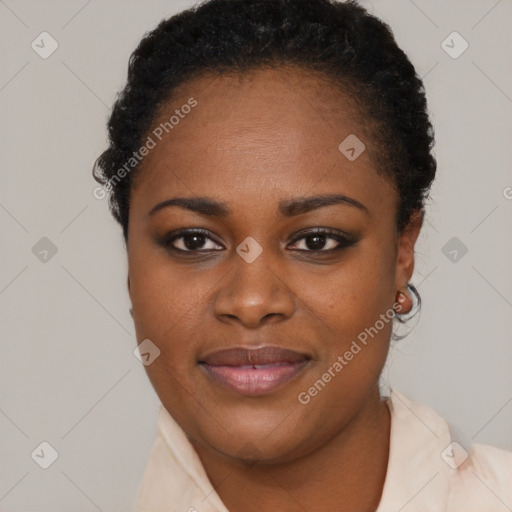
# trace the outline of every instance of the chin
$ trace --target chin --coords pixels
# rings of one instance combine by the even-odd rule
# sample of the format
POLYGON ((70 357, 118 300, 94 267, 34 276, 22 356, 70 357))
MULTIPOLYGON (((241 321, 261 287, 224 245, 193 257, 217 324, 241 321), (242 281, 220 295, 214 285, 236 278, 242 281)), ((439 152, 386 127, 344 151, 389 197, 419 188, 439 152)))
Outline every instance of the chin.
POLYGON ((225 444, 216 440, 210 445, 214 450, 221 453, 227 457, 238 461, 243 465, 266 464, 275 464, 288 462, 300 456, 299 452, 302 448, 302 444, 299 440, 295 441, 288 439, 275 439, 271 440, 267 439, 239 441, 235 443, 231 440, 229 443, 225 444))
POLYGON ((271 413, 264 414, 260 412, 246 415, 239 413, 235 416, 223 415, 225 419, 223 426, 227 424, 231 427, 225 430, 219 424, 213 430, 211 421, 201 425, 197 430, 199 437, 193 436, 204 448, 218 452, 229 458, 238 460, 246 464, 269 464, 286 462, 294 459, 309 451, 308 447, 313 433, 308 434, 304 422, 298 422, 302 425, 301 430, 296 429, 297 422, 288 423, 282 419, 287 415, 271 413))

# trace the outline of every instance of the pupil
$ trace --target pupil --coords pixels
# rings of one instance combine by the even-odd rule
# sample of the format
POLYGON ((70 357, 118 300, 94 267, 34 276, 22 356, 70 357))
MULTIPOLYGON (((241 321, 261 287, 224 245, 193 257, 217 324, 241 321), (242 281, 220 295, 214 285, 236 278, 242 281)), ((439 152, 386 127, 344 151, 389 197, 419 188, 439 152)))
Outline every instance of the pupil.
POLYGON ((317 241, 311 244, 307 242, 306 244, 308 248, 308 249, 315 250, 322 249, 325 243, 325 235, 320 235, 317 234, 307 237, 307 240, 311 240, 313 239, 317 241))
POLYGON ((184 244, 186 248, 190 250, 197 249, 196 245, 197 243, 200 247, 204 244, 204 240, 205 236, 201 234, 193 234, 186 236, 184 239, 184 244), (199 245, 197 241, 197 240, 199 239, 200 240, 199 245), (194 241, 190 242, 191 238, 194 241))

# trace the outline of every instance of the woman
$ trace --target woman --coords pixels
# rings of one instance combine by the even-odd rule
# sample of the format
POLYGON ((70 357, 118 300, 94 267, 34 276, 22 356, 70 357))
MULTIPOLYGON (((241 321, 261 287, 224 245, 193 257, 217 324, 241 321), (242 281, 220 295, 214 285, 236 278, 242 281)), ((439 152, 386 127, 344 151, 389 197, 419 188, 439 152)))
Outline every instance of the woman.
POLYGON ((137 510, 236 512, 261 511, 500 511, 512 508, 511 476, 512 454, 491 446, 476 445, 470 454, 451 440, 447 424, 437 413, 395 391, 382 398, 378 384, 396 321, 405 322, 420 306, 419 294, 410 281, 414 267, 414 247, 423 222, 425 202, 437 168, 431 152, 434 140, 422 83, 388 27, 354 2, 338 3, 327 0, 211 0, 165 21, 144 37, 130 59, 128 82, 115 104, 109 123, 110 146, 98 159, 94 176, 110 190, 110 209, 123 230, 129 262, 128 284, 141 361, 160 400, 159 429, 139 490, 137 510))

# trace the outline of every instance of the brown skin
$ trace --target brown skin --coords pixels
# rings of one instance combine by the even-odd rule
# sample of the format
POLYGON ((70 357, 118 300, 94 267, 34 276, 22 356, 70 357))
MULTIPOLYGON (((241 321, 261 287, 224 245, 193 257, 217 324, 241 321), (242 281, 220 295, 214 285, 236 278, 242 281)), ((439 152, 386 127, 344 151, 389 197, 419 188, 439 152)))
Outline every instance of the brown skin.
MULTIPOLYGON (((419 213, 399 237, 396 228, 397 195, 390 181, 377 174, 372 141, 353 101, 316 74, 291 67, 260 70, 242 77, 209 75, 186 82, 160 112, 155 127, 193 96, 199 103, 145 158, 132 190, 128 235, 129 289, 138 341, 149 338, 161 349, 161 355, 145 369, 162 403, 188 435, 221 499, 231 512, 330 510, 371 511, 379 504, 387 468, 390 426, 389 411, 379 395, 378 379, 387 356, 392 325, 388 323, 306 406, 298 402, 298 393, 308 390, 366 328, 394 305, 397 291, 404 290, 413 272, 415 243, 423 222, 419 213), (255 347, 271 343, 309 355, 312 361, 300 375, 271 393, 260 397, 243 396, 212 382, 197 362, 209 351, 240 345, 255 347), (342 203, 290 217, 281 217, 276 207, 282 199, 333 193, 344 194, 364 204, 369 212, 342 203), (212 217, 174 206, 147 215, 157 203, 178 196, 207 196, 226 203, 233 212, 225 217, 212 217), (213 236, 196 242, 196 251, 181 256, 158 244, 158 238, 181 228, 205 228, 213 236), (296 239, 299 232, 318 226, 347 232, 359 242, 336 252, 337 240, 327 237, 315 255, 315 237, 296 239), (365 142, 366 150, 352 163, 339 152, 338 145, 352 132, 365 142), (255 238, 264 252, 249 264, 234 251, 247 236, 255 238)), ((195 238, 176 239, 173 246, 186 250, 195 238)))

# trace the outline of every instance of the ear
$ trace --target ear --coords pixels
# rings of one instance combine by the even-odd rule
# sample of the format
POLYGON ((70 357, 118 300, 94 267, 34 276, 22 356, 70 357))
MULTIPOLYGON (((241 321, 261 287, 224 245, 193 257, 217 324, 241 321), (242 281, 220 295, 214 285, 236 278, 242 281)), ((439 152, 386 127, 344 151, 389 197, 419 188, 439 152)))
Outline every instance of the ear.
POLYGON ((424 211, 420 210, 413 213, 408 224, 404 229, 399 238, 398 243, 396 267, 396 281, 395 285, 397 290, 404 289, 409 282, 414 271, 414 248, 422 226, 424 218, 424 211))

